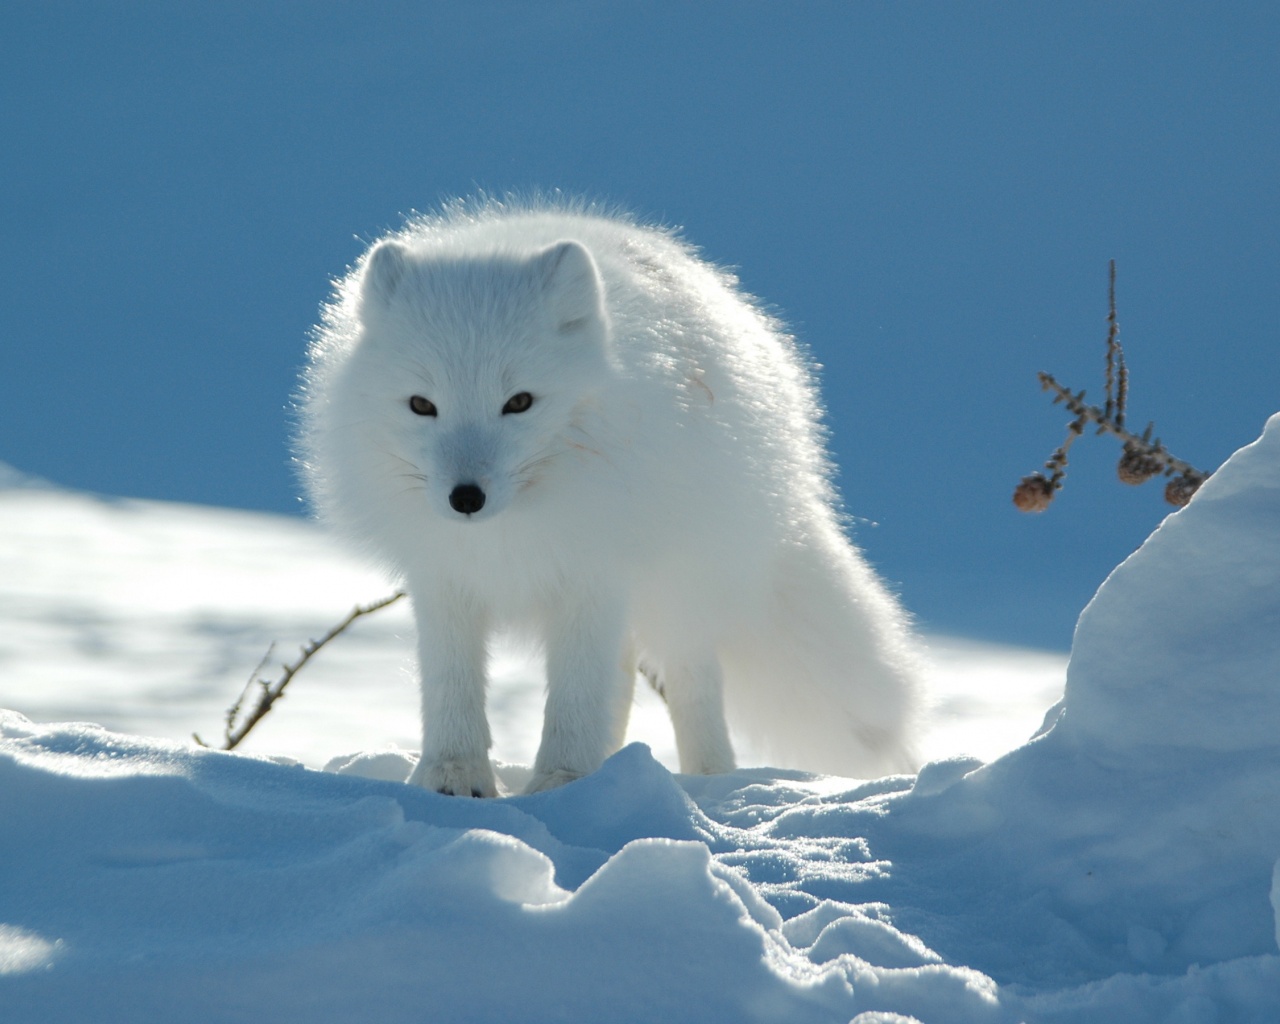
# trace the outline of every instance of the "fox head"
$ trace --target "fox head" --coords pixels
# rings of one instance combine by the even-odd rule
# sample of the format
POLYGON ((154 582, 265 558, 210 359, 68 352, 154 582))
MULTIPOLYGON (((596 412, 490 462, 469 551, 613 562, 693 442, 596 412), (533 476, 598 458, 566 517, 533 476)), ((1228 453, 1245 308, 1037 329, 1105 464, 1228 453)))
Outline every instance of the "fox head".
POLYGON ((531 254, 499 252, 473 257, 446 257, 420 252, 393 238, 375 245, 365 260, 357 305, 358 339, 348 368, 361 405, 359 416, 376 422, 380 452, 369 453, 411 489, 420 486, 430 507, 447 520, 477 522, 496 516, 531 489, 574 447, 582 413, 609 373, 609 326, 602 280, 590 252, 577 241, 561 241, 531 254))

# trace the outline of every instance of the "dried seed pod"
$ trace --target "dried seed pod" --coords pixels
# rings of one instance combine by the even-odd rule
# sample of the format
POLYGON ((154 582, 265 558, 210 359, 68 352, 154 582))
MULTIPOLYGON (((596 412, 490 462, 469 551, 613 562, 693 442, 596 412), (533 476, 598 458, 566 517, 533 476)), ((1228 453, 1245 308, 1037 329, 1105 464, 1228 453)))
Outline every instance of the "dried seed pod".
POLYGON ((1041 474, 1037 473, 1022 478, 1013 495, 1013 502, 1021 512, 1040 512, 1047 509, 1053 497, 1055 485, 1041 474))
POLYGON ((1160 472, 1162 468, 1161 462, 1151 454, 1149 449, 1144 449, 1127 441, 1117 467, 1117 475, 1122 482, 1131 485, 1137 485, 1143 483, 1160 472))
POLYGON ((1190 500, 1203 482, 1203 478, 1195 478, 1184 475, 1180 475, 1170 479, 1165 489, 1165 499, 1169 504, 1179 507, 1185 506, 1190 500))

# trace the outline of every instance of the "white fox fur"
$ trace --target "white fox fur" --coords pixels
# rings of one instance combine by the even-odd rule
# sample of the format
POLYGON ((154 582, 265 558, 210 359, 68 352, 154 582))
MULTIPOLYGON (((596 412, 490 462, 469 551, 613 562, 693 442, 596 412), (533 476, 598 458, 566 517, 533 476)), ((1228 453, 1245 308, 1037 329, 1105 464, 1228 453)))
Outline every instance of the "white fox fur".
POLYGON ((902 610, 843 534, 825 455, 816 386, 793 341, 726 272, 710 265, 671 233, 588 207, 484 201, 452 204, 377 242, 339 284, 314 339, 301 396, 300 455, 311 496, 321 515, 396 573, 410 592, 418 625, 423 717, 423 754, 411 781, 446 793, 494 795, 485 704, 487 642, 495 630, 517 630, 539 638, 548 662, 545 719, 530 792, 593 772, 623 741, 637 666, 655 679, 670 708, 682 772, 715 774, 735 767, 726 718, 787 766, 848 775, 910 769, 909 737, 918 699, 913 647, 902 610))

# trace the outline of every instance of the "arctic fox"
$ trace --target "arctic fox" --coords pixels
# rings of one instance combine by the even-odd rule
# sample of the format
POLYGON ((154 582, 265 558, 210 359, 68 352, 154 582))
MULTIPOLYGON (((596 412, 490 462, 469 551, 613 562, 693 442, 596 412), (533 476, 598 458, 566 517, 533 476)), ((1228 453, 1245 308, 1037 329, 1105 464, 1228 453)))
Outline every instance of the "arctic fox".
POLYGON ((418 632, 423 727, 422 756, 409 781, 450 795, 495 796, 485 704, 487 641, 495 629, 532 633, 546 650, 547 686, 544 722, 529 793, 554 787, 594 771, 623 742, 637 668, 650 677, 668 705, 683 773, 720 773, 735 767, 727 719, 789 766, 846 775, 910 769, 908 736, 918 701, 913 645, 902 610, 841 531, 811 371, 785 330, 721 271, 673 234, 591 206, 455 202, 376 242, 340 283, 314 335, 300 397, 299 454, 308 488, 319 514, 397 574, 411 596, 418 632))

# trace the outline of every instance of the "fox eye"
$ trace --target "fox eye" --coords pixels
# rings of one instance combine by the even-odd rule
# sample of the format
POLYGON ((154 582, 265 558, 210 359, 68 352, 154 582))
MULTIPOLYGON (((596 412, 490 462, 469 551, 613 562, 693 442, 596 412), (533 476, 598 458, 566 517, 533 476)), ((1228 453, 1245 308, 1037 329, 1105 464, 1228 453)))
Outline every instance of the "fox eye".
POLYGON ((527 392, 520 392, 511 397, 504 405, 502 411, 503 414, 515 413, 522 413, 528 410, 532 405, 534 400, 532 395, 527 392))
POLYGON ((438 411, 435 405, 430 401, 424 397, 419 395, 414 395, 409 400, 409 407, 416 414, 422 416, 437 416, 438 411))

